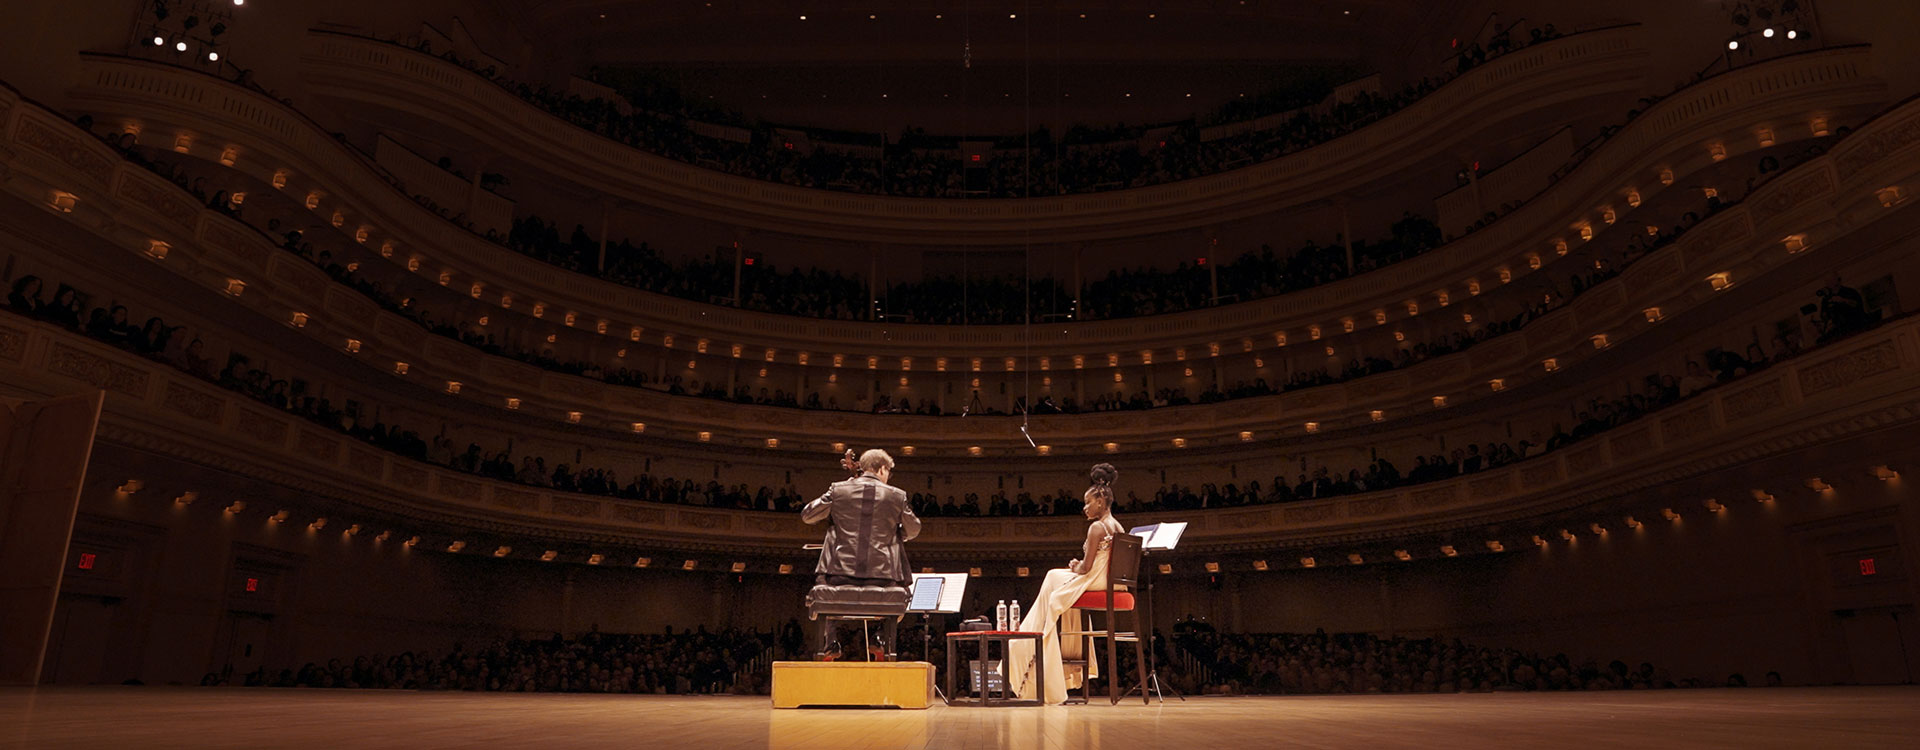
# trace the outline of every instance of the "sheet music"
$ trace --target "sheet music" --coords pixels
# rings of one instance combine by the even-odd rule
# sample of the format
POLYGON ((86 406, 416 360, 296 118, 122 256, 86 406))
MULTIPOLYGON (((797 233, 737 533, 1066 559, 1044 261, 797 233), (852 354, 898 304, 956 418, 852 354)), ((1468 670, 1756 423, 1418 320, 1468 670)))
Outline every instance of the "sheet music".
POLYGON ((1142 548, 1148 550, 1173 550, 1188 526, 1188 522, 1166 522, 1162 523, 1146 525, 1130 529, 1129 533, 1142 537, 1142 548))
POLYGON ((969 574, 959 573, 913 573, 912 598, 908 608, 908 612, 958 613, 961 608, 969 574), (933 599, 931 606, 926 606, 926 599, 933 599))

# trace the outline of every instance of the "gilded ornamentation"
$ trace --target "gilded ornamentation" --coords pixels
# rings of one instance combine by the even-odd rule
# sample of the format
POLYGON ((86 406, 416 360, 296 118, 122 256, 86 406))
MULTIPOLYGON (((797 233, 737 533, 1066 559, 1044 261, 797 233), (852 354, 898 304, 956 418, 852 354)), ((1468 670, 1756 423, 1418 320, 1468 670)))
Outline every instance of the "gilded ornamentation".
POLYGON ((600 516, 601 503, 597 501, 561 496, 555 496, 552 501, 552 511, 556 514, 577 518, 591 518, 600 516))
POLYGON ((1450 485, 1413 491, 1410 495, 1411 506, 1418 508, 1428 508, 1451 503, 1457 499, 1458 493, 1454 485, 1450 485))
POLYGON ((540 504, 540 495, 536 493, 505 488, 494 488, 489 501, 493 506, 528 512, 538 511, 540 504))
POLYGON ((1662 420, 1662 434, 1666 444, 1671 445, 1713 430, 1711 415, 1707 406, 1703 404, 1662 420))
POLYGON ((1549 485, 1560 481, 1562 477, 1559 464, 1554 460, 1540 461, 1538 466, 1527 466, 1523 464, 1519 474, 1522 486, 1530 489, 1549 485))
POLYGON ((198 390, 176 382, 166 382, 162 402, 165 406, 195 419, 217 424, 220 420, 224 404, 223 399, 203 393, 198 390))
POLYGON ((1781 379, 1775 378, 1764 383, 1733 393, 1722 398, 1722 412, 1726 423, 1730 424, 1773 409, 1783 405, 1784 394, 1781 379))
POLYGON ((478 500, 481 493, 481 485, 475 482, 453 478, 445 475, 438 475, 437 480, 438 489, 441 494, 458 499, 467 500, 478 500))
POLYGON ((397 461, 391 468, 389 479, 396 484, 405 488, 416 490, 424 489, 429 475, 423 470, 406 465, 397 461))
POLYGON ((53 348, 47 368, 49 372, 84 382, 99 388, 144 399, 147 395, 149 374, 145 371, 119 364, 77 348, 56 342, 53 348))
POLYGON ((243 435, 262 445, 275 446, 284 446, 288 423, 260 415, 249 410, 242 409, 236 420, 236 429, 243 435))
POLYGON ((1291 524, 1305 524, 1325 521, 1334 518, 1339 508, 1334 503, 1292 507, 1284 509, 1283 516, 1285 522, 1291 524))
POLYGON ((1843 179, 1850 178, 1860 171, 1920 141, 1920 116, 1910 116, 1906 119, 1889 127, 1877 127, 1868 132, 1860 132, 1847 139, 1834 155, 1835 170, 1843 179))
POLYGON ((1361 518, 1381 515, 1398 510, 1400 502, 1399 497, 1391 495, 1384 497, 1354 500, 1347 504, 1347 516, 1353 518, 1361 518))
POLYGON ((1798 372, 1802 396, 1806 397, 1844 386, 1884 373, 1900 369, 1899 356, 1893 340, 1887 339, 1866 347, 1800 368, 1798 372))
POLYGON ((199 214, 199 207, 186 199, 172 185, 164 183, 158 178, 140 170, 126 170, 116 190, 119 196, 146 207, 162 217, 181 227, 191 230, 199 214))
POLYGON ((1502 473, 1496 476, 1477 479, 1470 481, 1468 485, 1469 496, 1476 499, 1488 499, 1502 496, 1510 492, 1512 485, 1512 476, 1508 473, 1502 473))
POLYGON ((657 525, 664 525, 666 521, 666 514, 663 509, 627 504, 614 504, 611 509, 611 513, 614 519, 636 524, 657 525))
POLYGON ((1636 457, 1651 452, 1653 448, 1653 442, 1650 428, 1639 428, 1613 436, 1609 440, 1612 450, 1612 455, 1616 461, 1636 457))
POLYGON ((26 332, 10 328, 0 327, 0 359, 17 362, 24 358, 28 337, 26 332))
POLYGON ((300 453, 319 462, 331 464, 337 460, 340 441, 335 438, 319 433, 302 430, 298 436, 298 444, 297 448, 300 453))
POLYGON ((365 476, 377 478, 383 475, 385 461, 382 455, 378 453, 354 449, 350 449, 348 456, 350 464, 355 471, 365 476))
POLYGON ((114 163, 97 151, 105 146, 73 136, 69 127, 62 126, 58 129, 32 116, 22 116, 15 132, 15 141, 54 157, 102 185, 109 184, 114 163))

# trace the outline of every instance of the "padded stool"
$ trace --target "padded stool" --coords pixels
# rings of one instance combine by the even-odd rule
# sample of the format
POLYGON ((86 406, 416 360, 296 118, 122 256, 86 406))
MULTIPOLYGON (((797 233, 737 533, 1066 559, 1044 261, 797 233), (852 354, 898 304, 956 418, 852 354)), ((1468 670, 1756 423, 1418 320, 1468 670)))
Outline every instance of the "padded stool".
POLYGON ((899 618, 904 615, 910 600, 910 592, 905 588, 894 586, 877 586, 820 584, 813 587, 808 594, 806 602, 810 619, 821 622, 819 643, 816 658, 824 657, 826 648, 834 639, 835 623, 845 621, 880 622, 884 625, 884 635, 887 657, 891 659, 897 656, 897 626, 899 618))

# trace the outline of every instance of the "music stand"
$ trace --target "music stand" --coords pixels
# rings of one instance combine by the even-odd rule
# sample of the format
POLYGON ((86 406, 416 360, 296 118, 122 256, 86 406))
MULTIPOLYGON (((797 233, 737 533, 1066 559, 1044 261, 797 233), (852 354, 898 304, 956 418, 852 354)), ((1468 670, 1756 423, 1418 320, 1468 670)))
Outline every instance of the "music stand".
MULTIPOLYGON (((931 634, 930 617, 934 614, 958 613, 961 608, 969 573, 916 573, 912 575, 911 595, 907 613, 922 615, 923 637, 923 660, 931 664, 930 652, 931 634)), ((944 701, 948 699, 940 690, 936 680, 935 693, 944 701)))
MULTIPOLYGON (((1136 687, 1145 698, 1149 690, 1164 703, 1163 684, 1158 676, 1153 641, 1155 631, 1152 606, 1153 574, 1154 567, 1148 559, 1154 551, 1170 552, 1175 548, 1188 526, 1188 522, 1165 522, 1136 527, 1129 530, 1130 534, 1142 537, 1142 562, 1140 574, 1143 587, 1142 607, 1144 611, 1147 670, 1147 681, 1136 687)), ((1165 687, 1184 702, 1185 697, 1177 688, 1165 687)), ((1126 695, 1133 694, 1131 688, 1126 695)))

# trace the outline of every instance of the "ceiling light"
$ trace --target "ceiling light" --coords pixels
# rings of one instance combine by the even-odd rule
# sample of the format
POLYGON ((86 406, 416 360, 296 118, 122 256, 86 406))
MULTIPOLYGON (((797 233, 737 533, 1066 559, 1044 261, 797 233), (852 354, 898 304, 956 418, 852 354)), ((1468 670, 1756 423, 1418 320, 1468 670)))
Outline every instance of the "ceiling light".
POLYGON ((1775 34, 1774 29, 1770 28, 1765 28, 1762 33, 1764 37, 1768 38, 1772 38, 1775 34))
POLYGON ((1736 50, 1739 48, 1739 44, 1738 40, 1732 40, 1728 42, 1728 50, 1736 50))
POLYGON ((1797 30, 1787 30, 1786 37, 1790 40, 1797 38, 1797 30))

